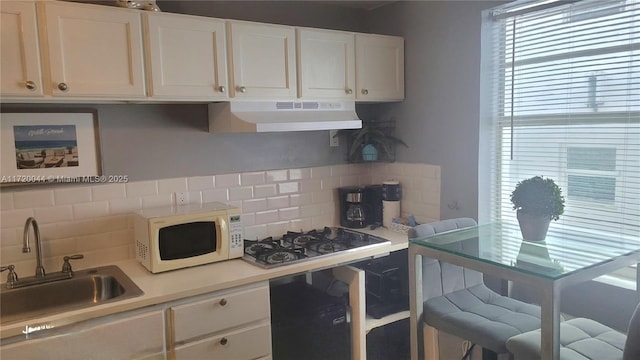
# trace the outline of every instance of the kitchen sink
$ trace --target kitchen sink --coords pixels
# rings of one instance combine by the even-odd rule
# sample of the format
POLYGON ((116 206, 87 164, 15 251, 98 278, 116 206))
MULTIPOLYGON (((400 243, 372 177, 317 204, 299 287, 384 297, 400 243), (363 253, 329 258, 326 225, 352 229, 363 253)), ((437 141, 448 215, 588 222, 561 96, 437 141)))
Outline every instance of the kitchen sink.
POLYGON ((76 271, 72 278, 41 284, 9 289, 3 287, 0 291, 0 324, 6 324, 54 314, 66 311, 75 310, 140 296, 143 292, 120 268, 114 265, 76 271))

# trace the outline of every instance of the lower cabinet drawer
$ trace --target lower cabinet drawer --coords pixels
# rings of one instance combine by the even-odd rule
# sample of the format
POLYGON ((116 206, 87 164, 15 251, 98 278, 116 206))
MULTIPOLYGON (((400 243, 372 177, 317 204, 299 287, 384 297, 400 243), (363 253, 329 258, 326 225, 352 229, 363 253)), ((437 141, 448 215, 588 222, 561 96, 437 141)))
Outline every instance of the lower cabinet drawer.
POLYGON ((169 312, 174 331, 173 336, 173 341, 178 344, 194 338, 200 337, 230 328, 237 327, 270 318, 269 295, 268 285, 258 287, 226 293, 205 300, 172 307, 169 312))
POLYGON ((270 359, 271 349, 271 333, 269 323, 264 324, 244 328, 231 332, 222 334, 176 347, 174 351, 175 360, 212 359, 237 360, 270 359))

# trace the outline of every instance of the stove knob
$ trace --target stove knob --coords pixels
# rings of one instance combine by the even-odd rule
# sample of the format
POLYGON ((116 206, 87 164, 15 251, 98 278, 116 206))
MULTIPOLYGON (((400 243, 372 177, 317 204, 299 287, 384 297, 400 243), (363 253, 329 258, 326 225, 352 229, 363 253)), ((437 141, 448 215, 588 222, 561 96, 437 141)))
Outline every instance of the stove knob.
POLYGON ((227 300, 223 298, 223 300, 222 298, 219 302, 219 304, 222 306, 226 306, 227 304, 227 300))

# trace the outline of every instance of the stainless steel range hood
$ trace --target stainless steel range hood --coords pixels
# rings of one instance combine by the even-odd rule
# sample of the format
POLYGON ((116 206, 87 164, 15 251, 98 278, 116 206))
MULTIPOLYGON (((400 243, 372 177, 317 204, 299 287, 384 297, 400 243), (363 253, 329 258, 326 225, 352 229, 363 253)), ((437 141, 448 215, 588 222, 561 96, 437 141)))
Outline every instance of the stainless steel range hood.
POLYGON ((301 131, 361 128, 362 124, 355 111, 355 102, 327 101, 323 102, 305 101, 233 101, 221 103, 209 103, 209 131, 221 133, 238 132, 268 132, 301 131))

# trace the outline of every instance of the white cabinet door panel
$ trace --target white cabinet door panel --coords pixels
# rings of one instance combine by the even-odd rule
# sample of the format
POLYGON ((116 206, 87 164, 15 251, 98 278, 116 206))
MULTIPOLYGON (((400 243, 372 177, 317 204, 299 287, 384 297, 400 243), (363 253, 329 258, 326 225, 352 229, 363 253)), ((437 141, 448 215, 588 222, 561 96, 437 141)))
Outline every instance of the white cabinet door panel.
POLYGON ((355 43, 353 33, 345 33, 332 31, 312 29, 298 29, 298 35, 299 83, 300 97, 308 99, 332 99, 355 100, 355 43))
POLYGON ((234 88, 232 93, 235 98, 260 99, 295 99, 297 94, 296 75, 295 40, 295 32, 293 27, 251 23, 230 22, 230 38, 233 68, 234 88))
POLYGON ((147 77, 149 81, 149 95, 153 97, 177 99, 181 98, 218 100, 228 98, 227 67, 225 36, 225 24, 223 20, 192 16, 188 16, 173 14, 151 13, 145 15, 145 29, 147 56, 147 77))
POLYGON ((231 332, 223 334, 187 344, 187 345, 176 347, 175 352, 175 360, 209 359, 250 360, 271 355, 271 333, 269 323, 259 325, 247 327, 231 332))
POLYGON ((268 286, 262 286, 257 288, 225 294, 201 301, 172 307, 169 312, 174 329, 173 338, 175 342, 181 342, 207 334, 265 319, 270 318, 269 295, 268 286))
POLYGON ((141 25, 140 12, 112 7, 58 2, 45 2, 40 6, 45 18, 51 73, 52 96, 73 96, 140 97, 145 96, 141 25))
POLYGON ((39 49, 35 2, 0 1, 1 16, 0 23, 1 28, 0 33, 1 54, 0 65, 0 93, 4 96, 43 96, 39 49))
POLYGON ((379 35, 356 34, 356 67, 357 99, 365 101, 388 101, 404 99, 404 38, 379 35))
POLYGON ((102 323, 98 320, 67 326, 62 334, 39 339, 27 340, 13 344, 5 345, 0 348, 0 358, 5 359, 49 359, 53 360, 80 359, 164 359, 164 319, 162 311, 149 312, 114 321, 107 321, 102 323))

